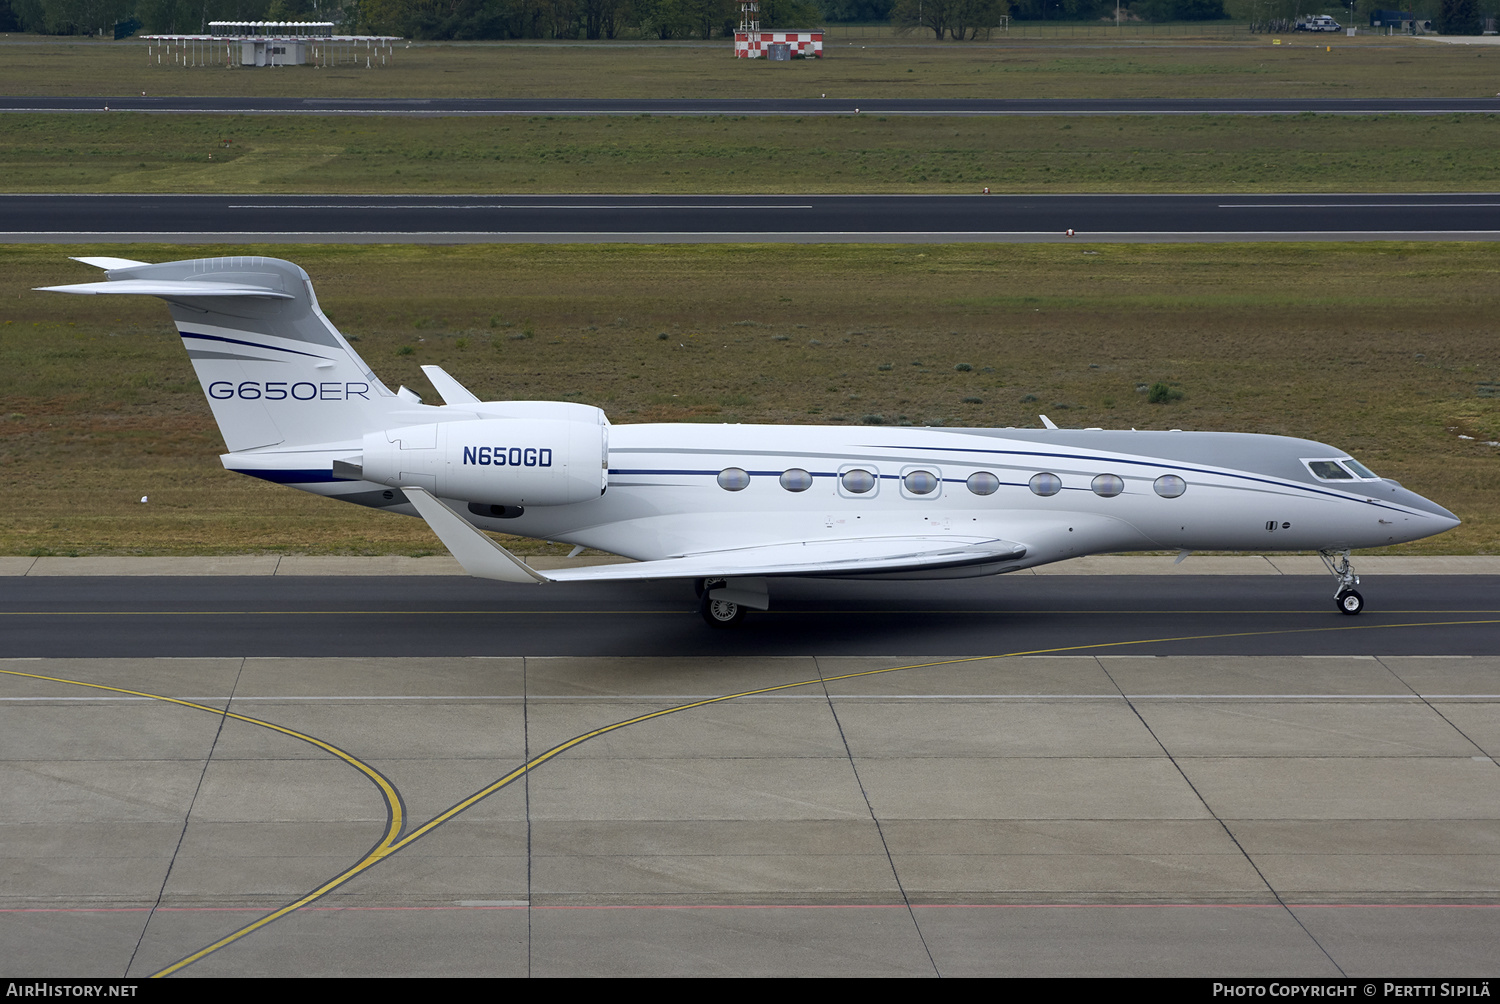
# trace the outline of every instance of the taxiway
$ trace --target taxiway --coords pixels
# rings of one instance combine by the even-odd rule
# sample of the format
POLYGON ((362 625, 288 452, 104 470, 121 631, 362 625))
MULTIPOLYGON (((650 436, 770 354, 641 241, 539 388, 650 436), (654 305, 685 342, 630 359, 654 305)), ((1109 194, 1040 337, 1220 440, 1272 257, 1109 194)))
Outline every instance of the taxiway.
POLYGON ((1493 973, 1500 906, 1500 576, 1388 576, 1367 580, 1368 612, 1354 619, 1333 612, 1322 576, 1017 576, 950 586, 807 584, 777 592, 777 609, 737 632, 710 633, 677 588, 623 593, 536 589, 547 601, 449 576, 51 577, 38 560, 0 582, 7 656, 0 660, 0 839, 7 879, 0 894, 0 953, 12 972, 40 975, 918 975, 1479 976, 1493 973))

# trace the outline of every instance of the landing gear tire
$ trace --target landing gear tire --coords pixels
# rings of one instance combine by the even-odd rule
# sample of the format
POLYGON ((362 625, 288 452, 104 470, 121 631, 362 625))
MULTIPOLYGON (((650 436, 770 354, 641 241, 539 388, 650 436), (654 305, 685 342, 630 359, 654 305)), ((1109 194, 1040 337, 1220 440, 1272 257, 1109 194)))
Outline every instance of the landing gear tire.
POLYGON ((738 626, 744 621, 746 614, 746 606, 730 601, 721 599, 713 599, 705 593, 699 611, 707 625, 716 629, 725 629, 738 626))
POLYGON ((1328 570, 1338 579, 1335 595, 1335 604, 1341 613, 1348 615, 1357 615, 1363 610, 1364 600, 1360 593, 1353 588, 1359 584, 1360 580, 1358 575, 1354 573, 1347 548, 1341 551, 1321 550, 1319 554, 1328 570))

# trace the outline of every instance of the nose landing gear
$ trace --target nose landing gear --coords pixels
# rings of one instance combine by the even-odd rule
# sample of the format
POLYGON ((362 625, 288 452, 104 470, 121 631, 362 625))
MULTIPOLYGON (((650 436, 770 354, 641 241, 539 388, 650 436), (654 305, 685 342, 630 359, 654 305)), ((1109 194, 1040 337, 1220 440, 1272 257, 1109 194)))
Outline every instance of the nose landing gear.
POLYGON ((1360 583, 1359 577, 1354 573, 1349 557, 1348 548, 1341 551, 1321 550, 1319 554, 1330 573, 1338 579, 1335 594, 1335 604, 1341 613, 1348 615, 1357 615, 1364 609, 1364 601, 1362 596, 1354 587, 1360 583))

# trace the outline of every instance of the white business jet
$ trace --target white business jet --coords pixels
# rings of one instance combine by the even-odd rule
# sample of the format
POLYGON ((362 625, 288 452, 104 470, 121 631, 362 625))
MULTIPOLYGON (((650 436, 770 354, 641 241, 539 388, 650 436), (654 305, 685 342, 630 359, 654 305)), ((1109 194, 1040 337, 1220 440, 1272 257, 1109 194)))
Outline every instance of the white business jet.
POLYGON ((1427 538, 1459 524, 1453 513, 1373 472, 1337 448, 1307 440, 1252 434, 1057 429, 981 429, 655 424, 611 426, 601 409, 575 403, 480 400, 440 367, 422 367, 445 403, 427 406, 409 389, 388 390, 321 311, 306 271, 291 262, 262 257, 230 257, 152 264, 113 258, 79 258, 106 271, 106 281, 46 288, 57 293, 150 295, 165 299, 227 445, 221 462, 233 471, 353 503, 422 517, 471 576, 524 584, 663 579, 694 580, 706 622, 724 628, 769 605, 768 578, 789 576, 920 579, 989 576, 1103 551, 1174 550, 1316 550, 1337 580, 1335 605, 1348 615, 1364 608, 1348 550, 1427 538), (503 548, 483 530, 565 542, 637 559, 632 563, 540 571, 503 548))

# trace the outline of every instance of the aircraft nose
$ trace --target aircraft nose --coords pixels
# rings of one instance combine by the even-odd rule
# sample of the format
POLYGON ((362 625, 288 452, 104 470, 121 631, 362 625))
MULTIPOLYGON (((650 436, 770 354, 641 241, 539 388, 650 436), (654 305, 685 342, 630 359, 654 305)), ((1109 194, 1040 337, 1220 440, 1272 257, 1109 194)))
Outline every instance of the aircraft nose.
POLYGON ((1448 523, 1444 530, 1451 529, 1460 525, 1461 521, 1457 516, 1444 508, 1432 503, 1432 508, 1436 515, 1448 523))
POLYGON ((1435 502, 1407 489, 1397 486, 1397 495, 1399 500, 1414 508, 1427 513, 1437 520, 1446 524, 1441 529, 1433 532, 1442 532, 1453 528, 1461 524, 1461 520, 1453 513, 1435 502))

